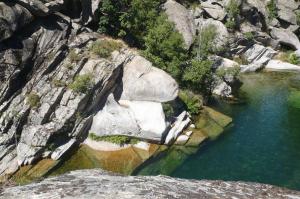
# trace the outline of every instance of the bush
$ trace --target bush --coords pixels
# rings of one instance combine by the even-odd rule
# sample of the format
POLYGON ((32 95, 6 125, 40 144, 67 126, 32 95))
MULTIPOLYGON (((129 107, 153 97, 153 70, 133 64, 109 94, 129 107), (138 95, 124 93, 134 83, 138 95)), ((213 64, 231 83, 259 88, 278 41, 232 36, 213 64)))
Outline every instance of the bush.
POLYGON ((32 108, 36 108, 40 106, 40 96, 34 92, 31 92, 27 97, 27 102, 30 106, 32 108))
POLYGON ((251 32, 248 32, 244 33, 244 37, 248 40, 251 41, 254 39, 254 34, 251 32))
POLYGON ((68 56, 70 60, 70 62, 76 62, 80 61, 81 57, 79 54, 77 54, 75 49, 71 49, 68 56))
POLYGON ((184 45, 184 41, 182 35, 175 30, 174 24, 168 21, 166 15, 162 14, 158 18, 153 28, 149 30, 149 32, 145 38, 145 44, 146 48, 143 53, 145 57, 155 65, 155 66, 164 70, 171 74, 172 76, 180 82, 180 80, 182 73, 182 65, 186 62, 188 57, 187 54, 188 53, 184 45))
POLYGON ((214 41, 217 35, 217 31, 215 26, 213 25, 209 25, 205 27, 204 27, 200 32, 196 42, 196 48, 195 46, 196 51, 196 55, 198 60, 202 60, 207 59, 207 57, 211 54, 216 52, 217 50, 217 49, 214 44, 214 41))
POLYGON ((73 90, 78 93, 86 93, 92 86, 92 75, 90 74, 84 74, 86 75, 82 75, 75 78, 74 82, 69 85, 69 88, 73 90))
POLYGON ((181 90, 179 93, 179 97, 186 106, 187 109, 190 114, 195 115, 199 114, 201 109, 203 105, 202 95, 195 95, 192 91, 186 90, 181 90))
POLYGON ((101 17, 100 18, 98 32, 108 34, 117 37, 121 37, 131 43, 133 43, 138 46, 143 46, 144 42, 144 38, 149 30, 155 22, 158 15, 159 15, 161 0, 128 0, 124 1, 114 0, 104 0, 100 2, 99 8, 101 17))
POLYGON ((120 50, 123 46, 121 42, 119 42, 112 40, 100 40, 96 41, 91 45, 90 50, 93 54, 97 55, 103 58, 108 58, 110 57, 112 52, 116 50, 120 50))
POLYGON ((238 76, 240 72, 240 67, 238 66, 233 66, 235 67, 224 68, 218 69, 216 73, 218 77, 221 77, 219 78, 223 79, 227 76, 233 76, 234 78, 238 76))
POLYGON ((60 80, 54 79, 53 78, 52 83, 55 87, 65 87, 66 85, 66 83, 60 80))
POLYGON ((212 62, 208 60, 203 61, 193 60, 192 59, 190 66, 185 69, 184 72, 183 76, 183 80, 188 88, 193 90, 197 92, 197 93, 201 93, 205 95, 209 95, 210 93, 210 86, 212 82, 212 62))
POLYGON ((175 111, 174 110, 173 106, 169 103, 163 103, 162 106, 163 104, 163 109, 166 117, 168 118, 174 116, 175 111))
POLYGON ((267 9, 269 16, 269 20, 271 20, 277 17, 278 13, 277 12, 277 8, 275 0, 270 0, 270 1, 267 5, 267 9))
POLYGON ((295 53, 291 53, 288 58, 288 62, 292 64, 296 65, 300 64, 300 60, 296 54, 295 53))
POLYGON ((89 138, 96 141, 103 141, 112 143, 120 145, 129 144, 137 144, 139 141, 139 139, 133 138, 126 136, 121 135, 107 136, 98 136, 94 133, 90 132, 89 134, 89 138))
POLYGON ((230 0, 227 6, 226 7, 226 11, 228 15, 228 18, 226 23, 225 24, 227 28, 231 29, 235 29, 237 26, 237 18, 240 12, 240 9, 236 1, 237 0, 230 0))
POLYGON ((296 11, 296 14, 297 24, 300 25, 300 11, 296 11))

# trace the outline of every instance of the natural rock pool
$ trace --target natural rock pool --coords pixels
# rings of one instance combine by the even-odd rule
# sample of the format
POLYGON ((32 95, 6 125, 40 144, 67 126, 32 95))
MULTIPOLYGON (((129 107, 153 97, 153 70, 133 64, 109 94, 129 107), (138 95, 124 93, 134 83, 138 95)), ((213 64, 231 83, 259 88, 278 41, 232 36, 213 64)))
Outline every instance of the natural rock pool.
POLYGON ((176 177, 192 179, 215 179, 237 181, 250 181, 271 184, 285 187, 300 190, 300 74, 264 73, 241 76, 244 83, 240 94, 245 99, 245 103, 239 104, 232 104, 216 101, 211 105, 216 109, 232 117, 234 122, 232 126, 228 127, 221 137, 214 141, 206 142, 199 150, 176 147, 173 147, 165 153, 147 162, 143 166, 139 168, 136 174, 143 175, 149 175, 164 174, 176 177))

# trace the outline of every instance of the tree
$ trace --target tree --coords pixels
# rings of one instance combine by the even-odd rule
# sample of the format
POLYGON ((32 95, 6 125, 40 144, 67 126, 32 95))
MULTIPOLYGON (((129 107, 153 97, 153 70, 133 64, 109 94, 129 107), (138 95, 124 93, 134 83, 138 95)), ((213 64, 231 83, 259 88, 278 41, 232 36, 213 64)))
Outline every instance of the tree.
POLYGON ((161 14, 157 19, 155 24, 149 31, 145 39, 145 44, 146 50, 145 48, 144 54, 154 65, 168 72, 176 79, 180 81, 182 73, 182 67, 186 62, 188 58, 188 52, 184 46, 184 41, 182 35, 175 30, 174 24, 168 21, 166 15, 161 14))

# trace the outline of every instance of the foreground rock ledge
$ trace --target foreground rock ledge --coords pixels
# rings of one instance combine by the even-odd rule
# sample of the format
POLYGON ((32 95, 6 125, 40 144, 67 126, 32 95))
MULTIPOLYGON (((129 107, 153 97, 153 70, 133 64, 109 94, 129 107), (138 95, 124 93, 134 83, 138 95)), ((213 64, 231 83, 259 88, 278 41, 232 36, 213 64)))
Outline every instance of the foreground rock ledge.
POLYGON ((139 176, 123 176, 117 175, 100 170, 80 170, 59 176, 47 179, 41 182, 32 184, 25 186, 6 188, 0 192, 0 198, 10 199, 11 198, 38 198, 42 199, 47 198, 131 198, 147 198, 151 199, 156 198, 199 198, 197 199, 208 198, 220 199, 229 198, 289 198, 293 199, 300 198, 300 192, 294 191, 273 186, 255 183, 233 182, 211 181, 202 180, 202 181, 178 179, 164 176, 155 176, 151 177, 139 176))

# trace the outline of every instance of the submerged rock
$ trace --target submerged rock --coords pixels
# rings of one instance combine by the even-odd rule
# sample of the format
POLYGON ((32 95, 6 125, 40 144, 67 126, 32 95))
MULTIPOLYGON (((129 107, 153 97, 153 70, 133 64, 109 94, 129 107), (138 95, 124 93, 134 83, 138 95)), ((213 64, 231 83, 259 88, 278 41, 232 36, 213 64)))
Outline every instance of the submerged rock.
POLYGON ((151 198, 195 198, 201 199, 208 198, 218 199, 231 198, 261 198, 266 199, 281 198, 292 199, 300 197, 300 192, 279 188, 274 186, 255 183, 233 182, 212 181, 202 180, 200 181, 179 179, 163 176, 154 176, 150 177, 144 176, 122 176, 98 170, 79 170, 63 175, 47 179, 41 182, 36 183, 24 186, 5 188, 0 194, 0 198, 10 199, 11 198, 27 198, 31 197, 38 198, 59 198, 63 197, 70 198, 151 198))

